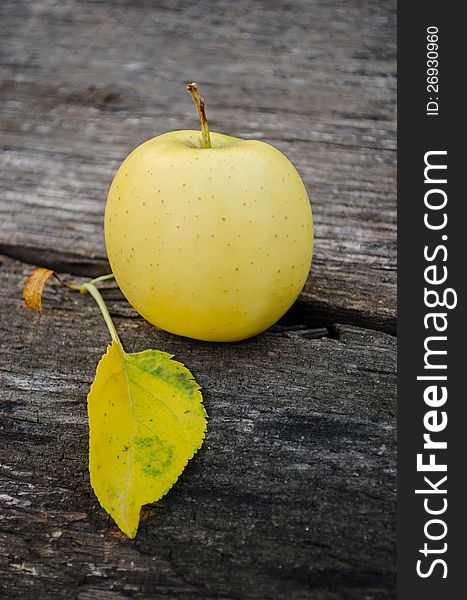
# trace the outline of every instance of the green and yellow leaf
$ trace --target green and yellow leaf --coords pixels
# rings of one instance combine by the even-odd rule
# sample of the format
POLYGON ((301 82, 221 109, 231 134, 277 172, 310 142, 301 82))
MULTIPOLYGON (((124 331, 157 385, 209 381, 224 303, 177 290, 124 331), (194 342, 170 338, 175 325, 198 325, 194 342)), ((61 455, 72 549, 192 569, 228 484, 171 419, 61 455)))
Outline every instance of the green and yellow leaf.
POLYGON ((88 409, 90 428, 90 474, 92 486, 102 507, 109 513, 122 531, 132 538, 137 534, 141 506, 157 501, 166 494, 181 474, 188 462, 202 445, 205 436, 207 420, 199 386, 188 369, 182 364, 172 359, 172 355, 160 351, 152 350, 131 354, 126 353, 119 342, 114 340, 99 363, 94 381, 88 396, 88 409))

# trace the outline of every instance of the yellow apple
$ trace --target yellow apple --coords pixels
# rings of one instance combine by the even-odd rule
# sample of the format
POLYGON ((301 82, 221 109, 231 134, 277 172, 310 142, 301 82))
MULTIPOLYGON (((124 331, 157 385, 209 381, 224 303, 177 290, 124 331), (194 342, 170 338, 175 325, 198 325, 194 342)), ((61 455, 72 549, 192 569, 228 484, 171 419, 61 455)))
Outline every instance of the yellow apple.
POLYGON ((208 131, 202 118, 203 136, 197 131, 175 131, 158 136, 142 144, 129 155, 116 173, 109 192, 105 212, 105 239, 109 260, 117 282, 126 298, 142 316, 157 327, 176 334, 209 341, 234 341, 254 336, 274 324, 293 304, 306 281, 312 257, 313 229, 311 208, 303 182, 290 161, 274 147, 261 141, 247 141, 208 131))

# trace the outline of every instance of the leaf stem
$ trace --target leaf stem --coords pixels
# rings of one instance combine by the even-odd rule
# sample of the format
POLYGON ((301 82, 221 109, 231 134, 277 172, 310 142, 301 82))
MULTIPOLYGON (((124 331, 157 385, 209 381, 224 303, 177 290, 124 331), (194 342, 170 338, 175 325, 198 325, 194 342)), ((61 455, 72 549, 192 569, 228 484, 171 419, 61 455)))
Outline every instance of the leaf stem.
POLYGON ((80 289, 81 293, 89 292, 92 296, 96 302, 100 310, 113 340, 121 344, 117 331, 111 317, 106 305, 100 293, 96 287, 95 288, 94 282, 112 278, 108 275, 95 279, 82 285, 80 289))
POLYGON ((112 273, 108 273, 110 274, 103 275, 89 281, 88 283, 91 284, 95 284, 104 281, 112 279, 114 279, 114 274, 112 273))
POLYGON ((208 123, 206 115, 204 99, 200 96, 198 84, 194 82, 187 84, 186 88, 191 94, 197 108, 201 124, 202 132, 202 141, 204 149, 211 149, 211 142, 208 123))

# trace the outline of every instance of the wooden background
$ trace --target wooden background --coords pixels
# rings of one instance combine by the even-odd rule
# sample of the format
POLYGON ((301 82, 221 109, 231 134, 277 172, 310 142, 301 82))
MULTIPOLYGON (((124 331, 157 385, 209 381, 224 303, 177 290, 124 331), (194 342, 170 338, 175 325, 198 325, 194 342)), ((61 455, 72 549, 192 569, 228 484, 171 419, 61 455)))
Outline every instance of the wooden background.
POLYGON ((7 598, 78 598, 82 600, 132 598, 275 599, 378 599, 395 598, 395 377, 396 373, 395 94, 395 0, 240 0, 165 2, 142 0, 3 0, 0 6, 0 118, 2 152, 0 158, 0 391, 0 596, 7 598), (298 303, 280 323, 261 336, 237 344, 210 344, 186 340, 154 329, 139 318, 114 288, 104 292, 127 350, 136 351, 152 347, 171 352, 190 367, 203 388, 210 421, 206 443, 165 499, 144 509, 139 535, 133 542, 122 536, 100 507, 88 483, 86 395, 109 336, 93 300, 50 284, 45 295, 42 316, 23 307, 20 289, 32 265, 50 266, 79 280, 108 271, 103 236, 103 212, 107 189, 120 162, 138 143, 170 129, 197 128, 194 108, 183 83, 200 81, 212 130, 236 136, 267 140, 286 154, 301 173, 313 204, 316 239, 312 272, 298 303))

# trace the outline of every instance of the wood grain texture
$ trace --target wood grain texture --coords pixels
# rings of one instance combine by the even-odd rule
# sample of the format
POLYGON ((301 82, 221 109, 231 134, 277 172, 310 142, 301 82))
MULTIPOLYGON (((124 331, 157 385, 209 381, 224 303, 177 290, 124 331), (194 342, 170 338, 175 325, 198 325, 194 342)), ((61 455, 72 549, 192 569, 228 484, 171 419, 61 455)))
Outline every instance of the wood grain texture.
POLYGON ((3 131, 0 170, 0 249, 5 253, 34 262, 39 255, 50 266, 77 273, 100 274, 108 270, 102 233, 103 211, 107 190, 118 165, 133 148, 152 136, 174 129, 197 128, 196 114, 183 82, 197 80, 202 84, 212 130, 270 142, 286 154, 300 171, 312 200, 316 229, 315 253, 311 274, 301 299, 314 324, 340 321, 395 332, 395 293, 395 18, 393 1, 260 2, 238 1, 178 3, 170 2, 31 2, 3 1, 3 55, 0 124, 3 131))
POLYGON ((81 600, 135 598, 374 600, 395 598, 395 398, 396 332, 395 145, 395 2, 391 0, 236 0, 182 2, 139 0, 3 0, 0 4, 0 264, 0 596, 7 598, 77 598, 81 600), (105 197, 114 173, 125 156, 142 141, 168 130, 197 127, 196 114, 183 83, 200 81, 212 130, 272 143, 290 158, 302 176, 313 204, 316 237, 312 273, 298 302, 281 322, 262 336, 237 344, 204 344, 157 331, 138 317, 115 289, 104 292, 127 351, 151 348, 172 352, 189 367, 202 385, 210 419, 207 441, 175 487, 162 501, 145 508, 137 540, 126 540, 101 509, 89 485, 86 395, 109 336, 93 300, 51 283, 47 285, 41 316, 25 308, 20 295, 31 263, 81 277, 108 272, 102 229, 105 197))
POLYGON ((135 351, 152 347, 175 353, 175 357, 188 365, 202 386, 210 423, 206 442, 176 485, 162 501, 146 508, 136 541, 126 539, 101 509, 90 488, 87 467, 88 439, 86 397, 97 363, 109 340, 107 330, 91 298, 60 287, 54 279, 47 287, 41 315, 23 306, 20 291, 29 267, 5 258, 1 267, 0 302, 9 319, 1 321, 2 426, 0 452, 1 515, 0 536, 0 581, 11 597, 41 595, 84 598, 391 598, 394 591, 395 465, 395 338, 383 333, 346 326, 336 327, 332 337, 312 338, 327 333, 281 325, 254 339, 234 344, 212 344, 188 340, 158 331, 131 313, 116 291, 105 292, 126 350, 135 351))

